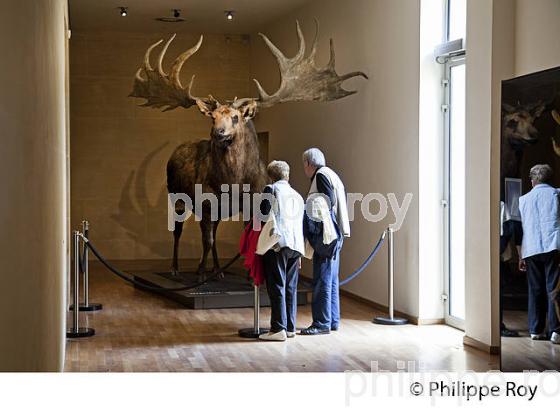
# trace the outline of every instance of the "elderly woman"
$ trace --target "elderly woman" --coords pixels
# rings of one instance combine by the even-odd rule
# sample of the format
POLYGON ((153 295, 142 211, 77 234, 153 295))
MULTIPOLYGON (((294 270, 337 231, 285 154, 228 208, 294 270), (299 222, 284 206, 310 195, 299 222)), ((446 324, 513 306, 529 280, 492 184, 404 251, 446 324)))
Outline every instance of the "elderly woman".
POLYGON ((559 193, 557 189, 549 185, 553 174, 552 168, 545 163, 531 167, 530 176, 533 190, 519 198, 519 208, 521 216, 523 235, 521 250, 520 270, 527 271, 528 289, 528 308, 529 330, 532 340, 550 339, 551 343, 560 344, 560 325, 556 310, 558 306, 558 295, 560 250, 560 214, 559 193), (548 322, 548 333, 544 330, 548 322))
POLYGON ((266 216, 272 211, 276 220, 276 228, 279 238, 275 246, 264 254, 264 268, 268 295, 270 300, 271 310, 270 333, 260 335, 260 339, 268 341, 282 341, 295 336, 296 328, 297 294, 297 285, 300 262, 300 258, 304 253, 303 218, 304 205, 302 197, 289 185, 289 165, 283 161, 272 161, 267 168, 267 172, 272 184, 267 186, 264 191, 271 200, 264 199, 261 203, 261 213, 266 216))

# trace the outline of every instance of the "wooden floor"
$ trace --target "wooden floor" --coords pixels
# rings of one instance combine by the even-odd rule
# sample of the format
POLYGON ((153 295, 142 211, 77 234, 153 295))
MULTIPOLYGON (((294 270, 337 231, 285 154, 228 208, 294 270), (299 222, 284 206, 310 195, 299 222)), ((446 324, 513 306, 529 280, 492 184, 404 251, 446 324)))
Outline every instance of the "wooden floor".
POLYGON ((504 322, 508 328, 519 331, 521 337, 515 338, 502 338, 502 370, 509 372, 521 372, 525 370, 536 370, 540 371, 549 370, 553 370, 560 371, 560 345, 555 345, 547 341, 535 341, 530 339, 528 331, 528 327, 527 312, 517 311, 504 311, 504 322))
MULTIPOLYGON (((463 332, 444 325, 387 327, 372 324, 370 320, 376 313, 371 308, 348 298, 342 298, 342 323, 339 332, 320 336, 298 336, 283 343, 241 339, 237 335, 237 329, 251 326, 253 313, 251 309, 205 310, 188 310, 162 297, 135 289, 99 267, 92 267, 90 275, 90 301, 104 303, 103 311, 84 314, 87 325, 96 329, 96 335, 88 339, 67 340, 65 371, 122 372, 189 372, 193 371, 216 372, 337 372, 349 370, 410 370, 429 369, 458 371, 468 369, 483 371, 499 368, 499 358, 462 346, 463 332)), ((308 326, 311 319, 309 304, 298 311, 298 326, 308 326)), ((269 315, 269 309, 262 309, 262 326, 266 325, 269 315)))

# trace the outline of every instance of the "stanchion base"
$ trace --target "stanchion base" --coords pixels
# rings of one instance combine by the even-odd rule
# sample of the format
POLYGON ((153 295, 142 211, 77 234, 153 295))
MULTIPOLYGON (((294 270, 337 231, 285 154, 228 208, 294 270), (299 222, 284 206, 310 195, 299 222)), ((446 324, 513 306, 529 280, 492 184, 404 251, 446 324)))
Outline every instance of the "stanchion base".
POLYGON ((392 319, 388 317, 376 317, 373 319, 373 323, 381 325, 403 325, 408 324, 408 320, 407 319, 395 317, 392 319))
POLYGON ((238 335, 243 338, 251 338, 256 339, 262 334, 266 333, 270 330, 269 329, 263 328, 259 328, 258 333, 257 331, 256 333, 254 328, 243 328, 245 329, 241 329, 238 331, 238 335))
MULTIPOLYGON (((87 306, 83 304, 80 304, 79 307, 79 311, 95 311, 102 310, 103 308, 102 304, 96 303, 89 303, 87 306)), ((69 309, 72 310, 73 310, 74 305, 70 305, 69 309)))
POLYGON ((67 338, 77 338, 90 337, 95 335, 95 330, 91 328, 80 328, 76 331, 77 330, 71 328, 71 329, 67 330, 66 335, 67 338))

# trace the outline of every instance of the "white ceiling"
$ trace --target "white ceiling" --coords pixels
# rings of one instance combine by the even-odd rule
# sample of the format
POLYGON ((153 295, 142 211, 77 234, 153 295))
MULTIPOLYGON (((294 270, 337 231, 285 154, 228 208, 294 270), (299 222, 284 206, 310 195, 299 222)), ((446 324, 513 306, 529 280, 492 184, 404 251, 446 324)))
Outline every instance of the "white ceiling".
POLYGON ((261 27, 268 22, 287 14, 311 1, 309 0, 69 0, 71 29, 77 31, 120 31, 143 32, 179 32, 247 34, 252 32, 261 27), (186 20, 181 23, 166 23, 153 20, 158 17, 170 17, 173 9, 181 9, 181 17, 186 20), (235 17, 233 21, 228 21, 225 17, 224 10, 235 10, 235 17), (128 7, 128 17, 121 17, 119 13, 119 6, 128 7))

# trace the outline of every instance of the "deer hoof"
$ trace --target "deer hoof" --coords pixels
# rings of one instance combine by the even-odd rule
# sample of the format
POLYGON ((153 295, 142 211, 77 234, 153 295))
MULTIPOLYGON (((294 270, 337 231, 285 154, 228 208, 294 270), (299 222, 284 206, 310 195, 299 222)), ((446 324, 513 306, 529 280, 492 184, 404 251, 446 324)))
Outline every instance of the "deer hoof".
POLYGON ((225 276, 223 271, 220 271, 220 268, 216 267, 213 270, 213 274, 217 276, 215 277, 218 279, 223 279, 225 276))

